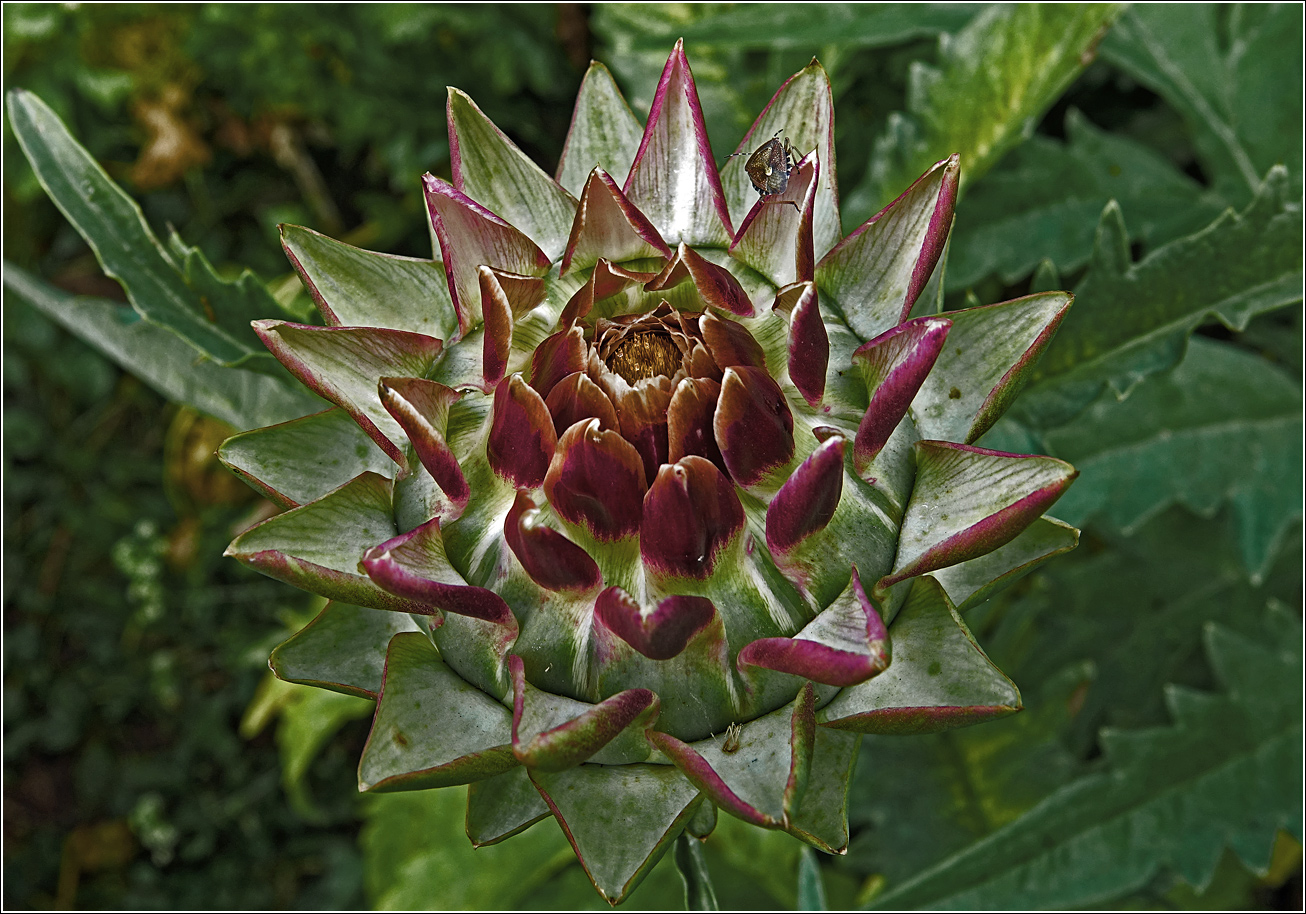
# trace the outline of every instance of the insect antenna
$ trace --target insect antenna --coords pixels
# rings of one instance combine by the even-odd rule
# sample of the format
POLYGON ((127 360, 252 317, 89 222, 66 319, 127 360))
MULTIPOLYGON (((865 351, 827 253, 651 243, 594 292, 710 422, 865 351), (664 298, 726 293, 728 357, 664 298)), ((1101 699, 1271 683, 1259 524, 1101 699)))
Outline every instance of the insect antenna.
MULTIPOLYGON (((752 155, 754 153, 746 152, 742 152, 738 153, 730 154, 725 158, 730 158, 735 157, 752 155)), ((782 130, 778 130, 772 139, 775 139, 779 137, 783 131, 782 130)))

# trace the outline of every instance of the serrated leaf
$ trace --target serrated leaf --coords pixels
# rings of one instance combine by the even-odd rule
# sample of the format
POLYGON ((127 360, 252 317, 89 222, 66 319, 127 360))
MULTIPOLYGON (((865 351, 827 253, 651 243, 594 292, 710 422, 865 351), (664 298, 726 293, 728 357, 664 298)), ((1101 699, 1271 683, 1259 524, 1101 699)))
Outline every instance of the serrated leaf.
POLYGON ((1302 398, 1300 389, 1289 377, 1265 361, 1231 345, 1193 337, 1185 360, 1170 374, 1147 379, 1123 403, 1107 392, 1071 423, 1049 432, 1045 439, 1052 453, 1070 461, 1081 471, 1081 479, 1058 505, 1058 513, 1079 525, 1097 516, 1128 532, 1176 501, 1205 516, 1214 513, 1227 498, 1234 506, 1243 561, 1254 582, 1263 578, 1286 527, 1302 514, 1302 398))
MULTIPOLYGON (((224 280, 199 248, 189 245, 173 230, 168 236, 167 245, 179 265, 180 272, 186 284, 198 298, 199 304, 207 318, 238 338, 249 333, 250 324, 253 320, 280 315, 285 310, 251 270, 245 269, 233 280, 224 280)), ((259 371, 272 367, 263 365, 264 359, 256 359, 246 366, 259 371)))
MULTIPOLYGON (((1065 119, 1066 143, 1038 134, 1019 146, 979 182, 970 187, 963 206, 959 208, 951 240, 947 279, 952 288, 963 288, 993 274, 1008 285, 1030 274, 1041 260, 1049 260, 1064 272, 1076 270, 1088 262, 1093 246, 1094 227, 1104 206, 1114 198, 1126 215, 1132 239, 1141 240, 1150 248, 1199 229, 1219 215, 1224 203, 1151 149, 1123 135, 1102 131, 1073 108, 1065 119)), ((1059 283, 1040 288, 1060 288, 1059 283)))
POLYGON ((1270 171, 1252 203, 1242 213, 1227 211, 1202 231, 1166 244, 1135 264, 1130 258, 1127 233, 1119 208, 1112 203, 1103 211, 1089 271, 1075 291, 1077 305, 1066 318, 1015 409, 1020 418, 1035 425, 1049 426, 1069 420, 1109 385, 1121 399, 1145 376, 1174 366, 1182 357, 1189 333, 1211 318, 1240 331, 1254 315, 1302 300, 1302 219, 1299 201, 1292 196, 1286 171, 1278 166, 1270 171))
POLYGON ((1096 904, 1142 886, 1163 867, 1172 866, 1186 881, 1200 888, 1211 877, 1224 846, 1229 846, 1254 869, 1266 869, 1277 828, 1300 834, 1302 743, 1300 622, 1271 622, 1279 632, 1273 648, 1215 626, 1206 629, 1206 651, 1226 688, 1221 695, 1174 688, 1168 694, 1173 726, 1103 734, 1109 770, 1082 778, 1053 794, 1024 816, 876 899, 876 907, 928 906, 955 909, 1071 907, 1096 904))
POLYGON ((1079 700, 1081 706, 1064 738, 1077 753, 1090 752, 1100 727, 1150 727, 1166 720, 1161 691, 1166 682, 1209 688, 1211 675, 1200 651, 1200 630, 1207 621, 1244 631, 1254 631, 1257 617, 1268 601, 1300 601, 1300 535, 1272 567, 1265 583, 1256 588, 1248 583, 1227 518, 1201 519, 1180 508, 1171 508, 1127 538, 1117 535, 1113 541, 1090 536, 1090 543, 1048 565, 1025 584, 973 610, 967 620, 983 637, 992 657, 1021 685, 1036 685, 1066 665, 1091 659, 1098 672, 1079 700))
POLYGON ((938 70, 917 63, 911 71, 908 95, 909 114, 892 116, 885 134, 875 144, 868 181, 851 198, 847 207, 857 216, 874 211, 890 200, 930 163, 954 153, 961 153, 963 186, 986 172, 1006 151, 1031 134, 1039 119, 1092 58, 1094 48, 1123 8, 1117 4, 1084 4, 1064 5, 1022 4, 984 8, 960 33, 941 38, 938 70))
POLYGON ((1232 203, 1241 204, 1257 193, 1261 175, 1278 162, 1289 165, 1296 197, 1302 188, 1302 43, 1302 8, 1299 4, 1233 5, 1200 4, 1184 8, 1165 4, 1143 4, 1128 11, 1102 46, 1102 56, 1160 95, 1182 114, 1194 138, 1201 163, 1219 194, 1232 203))
POLYGON ((242 316, 247 303, 244 290, 218 281, 199 267, 197 288, 190 285, 186 274, 154 235, 137 204, 114 183, 45 103, 28 91, 15 90, 8 95, 9 121, 32 167, 53 201, 90 245, 106 274, 121 282, 133 307, 144 319, 177 335, 203 356, 230 367, 253 360, 265 362, 270 370, 277 370, 242 316))
POLYGON ((1049 679, 1035 692, 1025 692, 1026 710, 979 726, 906 738, 898 736, 865 736, 851 786, 848 820, 856 833, 848 852, 848 865, 862 877, 877 873, 894 885, 1023 814, 1073 777, 1078 764, 1057 738, 1071 716, 1070 697, 1092 674, 1087 664, 1073 664, 1049 679))
POLYGON ((49 285, 30 273, 5 261, 3 269, 5 287, 135 375, 166 398, 186 404, 242 430, 279 423, 321 410, 325 403, 294 382, 284 384, 263 373, 225 367, 200 357, 194 348, 175 334, 141 318, 130 309, 110 300, 70 295, 49 285))
POLYGON ((668 41, 682 36, 689 44, 713 46, 782 48, 837 44, 871 47, 897 44, 919 37, 953 31, 965 25, 976 14, 973 6, 955 3, 886 4, 826 3, 814 5, 782 4, 745 6, 712 13, 688 25, 677 24, 675 29, 641 33, 634 38, 633 47, 637 49, 664 48, 668 41))

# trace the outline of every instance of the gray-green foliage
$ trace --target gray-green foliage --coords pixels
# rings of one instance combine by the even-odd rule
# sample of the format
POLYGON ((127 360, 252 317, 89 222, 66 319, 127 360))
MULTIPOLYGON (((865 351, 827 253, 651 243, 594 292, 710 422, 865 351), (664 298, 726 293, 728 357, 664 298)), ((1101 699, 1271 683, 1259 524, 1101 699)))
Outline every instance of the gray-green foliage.
POLYGON ((1064 118, 1065 143, 1038 133, 1017 148, 981 181, 971 187, 957 215, 957 235, 948 260, 948 282, 964 288, 994 273, 1005 283, 1014 283, 1029 275, 1041 260, 1049 260, 1064 272, 1084 267, 1092 252, 1094 231, 1099 214, 1112 199, 1127 213, 1131 240, 1141 240, 1149 249, 1198 230, 1218 216, 1223 205, 1217 195, 1177 168, 1157 151, 1129 136, 1100 129, 1074 108, 1064 118))
POLYGON ((186 403, 237 428, 257 427, 294 418, 313 407, 313 399, 263 373, 228 369, 197 357, 196 350, 182 338, 113 301, 69 294, 50 286, 19 267, 6 263, 3 280, 7 291, 84 338, 104 354, 132 372, 170 400, 186 403))
POLYGON ((1201 4, 1190 7, 1150 4, 1134 7, 1102 45, 1103 57, 1160 95, 1180 113, 1191 133, 1202 167, 1217 192, 1230 203, 1243 203, 1256 192, 1261 177, 1274 164, 1288 165, 1297 198, 1302 189, 1302 80, 1289 77, 1294 59, 1300 71, 1302 10, 1296 4, 1201 4))
POLYGON ((198 251, 165 250, 153 233, 138 205, 115 183, 73 137, 45 103, 27 91, 15 90, 9 95, 8 118, 39 181, 67 218, 79 228, 108 276, 120 281, 141 317, 180 336, 197 350, 197 355, 232 368, 248 361, 268 361, 249 325, 251 305, 261 305, 265 311, 276 304, 269 294, 246 276, 236 283, 221 283, 198 251))
MULTIPOLYGON (((867 739, 849 805, 854 838, 848 858, 815 874, 792 839, 723 822, 704 848, 722 906, 816 903, 822 883, 834 907, 861 898, 884 906, 1027 907, 1176 902, 1175 879, 1198 890, 1236 884, 1242 906, 1281 829, 1301 840, 1300 783, 1300 624, 1286 607, 1300 604, 1301 428, 1301 8, 1296 6, 982 7, 825 7, 813 14, 793 5, 772 7, 602 6, 591 20, 605 58, 637 112, 645 111, 670 44, 683 33, 719 156, 727 153, 781 80, 819 52, 834 83, 845 227, 850 229, 942 155, 961 150, 968 184, 959 208, 940 298, 949 308, 1043 289, 1063 276, 1077 300, 1013 413, 979 443, 1054 454, 1074 462, 1082 476, 1054 512, 1086 529, 1081 546, 970 613, 967 625, 1023 690, 1026 713, 982 727, 909 740, 867 739), (1226 850, 1243 863, 1216 868, 1226 850), (1137 84, 1160 97, 1139 103, 1137 84)), ((588 906, 595 901, 556 826, 545 822, 506 846, 472 852, 462 837, 459 792, 373 797, 363 838, 372 901, 379 906, 588 906)), ((62 297, 7 267, 5 283, 165 392, 231 422, 253 424, 262 385, 280 385, 271 375, 181 359, 215 332, 153 311, 126 325, 103 303, 62 297), (146 334, 166 345, 141 353, 146 334)), ((160 246, 150 273, 119 271, 134 301, 159 274, 180 301, 209 275, 160 246)), ((679 905, 683 891, 667 859, 633 898, 634 905, 679 905)), ((93 221, 68 211, 82 232, 98 236, 93 221)), ((288 771, 303 772, 303 754, 287 753, 288 771)), ((349 256, 302 236, 325 256, 349 256)), ((343 720, 344 704, 318 716, 343 720)))
POLYGON ((1255 315, 1299 302, 1302 295, 1302 224, 1299 203, 1292 198, 1287 171, 1278 166, 1269 172, 1251 203, 1241 212, 1227 210, 1203 230, 1168 243, 1135 264, 1128 247, 1128 234, 1119 208, 1113 200, 1101 214, 1088 273, 1075 288, 1078 307, 1071 312, 1037 369, 1018 412, 1036 426, 1056 426, 1076 414, 1105 387, 1122 399, 1146 376, 1173 368, 1182 358, 1191 332, 1214 319, 1232 330, 1243 330, 1255 315))
POLYGON ((1288 524, 1301 516, 1302 402, 1300 386, 1285 372, 1240 348, 1198 337, 1192 340, 1185 360, 1171 373, 1154 376, 1141 383, 1124 403, 1108 392, 1072 422, 1048 432, 1046 440, 1053 453, 1076 464, 1086 478, 1057 505, 1062 518, 1079 525, 1096 520, 1131 531, 1175 501, 1200 514, 1211 515, 1228 499, 1232 504, 1237 522, 1240 553, 1254 580, 1262 577, 1288 524))
POLYGON ((1276 828, 1290 829, 1300 838, 1301 779, 1301 623, 1288 611, 1267 612, 1262 639, 1249 639, 1212 624, 1202 632, 1208 657, 1225 689, 1215 694, 1172 686, 1165 694, 1174 723, 1166 727, 1101 733, 1107 769, 1073 781, 1019 818, 876 900, 887 908, 925 906, 959 909, 1064 907, 1093 904, 1145 886, 1163 867, 1172 867, 1189 885, 1205 888, 1226 845, 1232 848, 1252 871, 1268 871, 1276 828))
POLYGON ((959 31, 941 38, 938 67, 914 64, 910 72, 907 114, 890 118, 887 128, 873 149, 869 186, 862 189, 863 203, 873 211, 885 205, 930 164, 954 152, 962 153, 962 186, 981 177, 1003 154, 1032 134, 1037 122, 1091 58, 1095 47, 1122 9, 1119 4, 1082 4, 1060 5, 1022 4, 1015 7, 990 6, 959 31))

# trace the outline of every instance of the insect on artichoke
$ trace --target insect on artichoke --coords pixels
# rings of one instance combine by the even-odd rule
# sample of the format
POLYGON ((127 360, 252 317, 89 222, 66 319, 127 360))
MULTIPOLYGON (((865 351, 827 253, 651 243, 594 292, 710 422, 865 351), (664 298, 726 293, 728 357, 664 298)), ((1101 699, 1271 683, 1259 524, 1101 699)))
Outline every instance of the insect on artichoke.
POLYGON ((585 76, 556 181, 538 168, 459 90, 448 94, 453 183, 426 175, 425 192, 439 261, 414 260, 362 251, 294 226, 283 227, 284 246, 329 326, 257 321, 256 330, 281 363, 335 408, 230 439, 219 452, 226 464, 289 510, 238 536, 229 555, 334 602, 271 658, 280 677, 379 699, 359 771, 360 789, 382 791, 470 784, 466 831, 476 845, 498 842, 550 815, 559 821, 596 888, 614 904, 626 896, 678 835, 710 833, 718 809, 837 854, 847 846, 846 791, 862 733, 918 733, 973 723, 1019 710, 1019 693, 976 645, 958 613, 1075 542, 1076 530, 1042 516, 1076 474, 1065 462, 974 447, 1013 399, 1071 302, 1062 292, 940 314, 932 279, 951 224, 960 163, 945 159, 847 238, 839 232, 830 82, 816 61, 783 85, 740 145, 744 153, 782 129, 798 152, 783 193, 755 196, 742 156, 716 168, 687 60, 679 43, 669 58, 643 129, 600 64, 585 76))

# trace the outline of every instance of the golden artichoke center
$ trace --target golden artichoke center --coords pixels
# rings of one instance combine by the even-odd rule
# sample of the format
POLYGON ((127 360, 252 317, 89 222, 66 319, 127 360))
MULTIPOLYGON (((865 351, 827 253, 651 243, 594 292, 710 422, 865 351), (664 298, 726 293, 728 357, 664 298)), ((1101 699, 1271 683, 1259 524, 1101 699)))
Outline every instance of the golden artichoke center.
POLYGON ((682 365, 682 353, 669 334, 661 329, 631 333, 620 341, 605 360, 607 367, 632 385, 644 379, 660 376, 672 377, 682 365))

